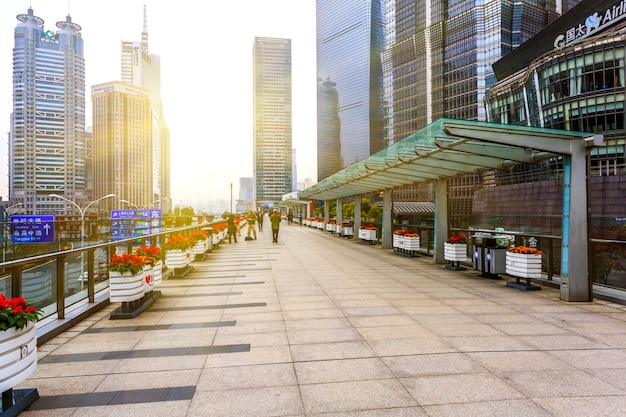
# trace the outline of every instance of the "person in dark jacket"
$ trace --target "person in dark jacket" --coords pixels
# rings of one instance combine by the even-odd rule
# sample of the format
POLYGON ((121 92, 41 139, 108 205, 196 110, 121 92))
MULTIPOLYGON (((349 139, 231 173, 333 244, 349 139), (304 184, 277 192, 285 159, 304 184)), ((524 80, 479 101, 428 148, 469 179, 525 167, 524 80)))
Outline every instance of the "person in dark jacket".
POLYGON ((272 229, 272 233, 273 243, 278 243, 278 239, 279 227, 281 219, 281 217, 279 213, 278 214, 278 209, 273 209, 273 211, 271 215, 270 216, 270 220, 272 229))
POLYGON ((235 222, 233 214, 230 214, 227 221, 227 234, 229 243, 232 243, 230 238, 234 238, 234 242, 237 243, 237 226, 235 222))

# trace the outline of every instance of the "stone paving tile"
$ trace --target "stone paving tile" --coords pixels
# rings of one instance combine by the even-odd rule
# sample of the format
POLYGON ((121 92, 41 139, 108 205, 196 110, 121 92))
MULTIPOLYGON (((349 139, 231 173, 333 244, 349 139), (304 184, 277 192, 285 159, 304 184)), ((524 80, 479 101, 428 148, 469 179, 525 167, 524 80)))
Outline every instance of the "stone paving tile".
POLYGON ((315 343, 327 343, 353 341, 363 340, 361 336, 354 328, 333 328, 331 329, 325 329, 303 330, 292 331, 287 334, 290 344, 293 345, 315 343))
POLYGON ((203 370, 196 388, 197 392, 204 391, 227 390, 252 388, 282 386, 288 385, 293 386, 298 383, 293 363, 282 363, 281 364, 240 366, 213 368, 207 368, 203 370))
POLYGON ((535 371, 505 372, 500 374, 502 378, 506 380, 528 396, 533 397, 590 396, 619 395, 626 395, 625 391, 617 388, 585 372, 579 370, 572 369, 568 370, 555 370, 535 371))
POLYGON ((402 383, 418 402, 422 406, 441 404, 464 403, 518 399, 524 398, 523 394, 494 375, 486 373, 481 373, 442 375, 429 376, 401 379, 402 383))
POLYGON ((509 371, 532 371, 570 369, 574 369, 574 367, 561 360, 558 356, 559 351, 555 356, 545 352, 535 351, 495 352, 491 351, 489 352, 477 352, 465 353, 468 357, 479 363, 485 368, 492 372, 497 373, 509 371))
POLYGON ((407 392, 397 380, 387 379, 383 380, 371 380, 303 385, 299 385, 306 414, 327 413, 346 411, 416 406, 416 402, 407 392))
POLYGON ((320 343, 297 345, 291 346, 291 351, 294 361, 299 362, 308 361, 353 358, 364 358, 375 357, 376 355, 369 345, 363 341, 357 341, 353 342, 320 343))
POLYGON ((235 345, 248 343, 256 348, 260 347, 275 346, 285 346, 289 344, 286 332, 268 332, 264 333, 244 334, 226 334, 218 333, 213 341, 213 345, 235 345))
POLYGON ((609 395, 605 396, 600 396, 593 397, 581 397, 579 398, 573 397, 537 398, 533 400, 550 412, 556 417, 612 417, 623 416, 626 409, 626 396, 613 396, 609 395))
POLYGON ((240 417, 261 416, 265 417, 282 416, 292 416, 304 414, 297 386, 280 386, 278 387, 266 387, 218 391, 202 391, 195 395, 188 410, 187 417, 240 417))
POLYGON ((448 353, 444 354, 436 354, 414 355, 387 357, 382 358, 385 363, 397 378, 403 378, 438 375, 448 375, 478 373, 485 372, 485 370, 480 364, 464 354, 458 353, 448 353))
POLYGON ((320 361, 316 361, 298 362, 294 364, 299 384, 309 384, 352 381, 393 378, 393 375, 385 365, 379 358, 364 358, 362 359, 351 359, 320 361))
POLYGON ((527 344, 515 337, 507 336, 490 336, 486 337, 482 336, 462 336, 460 337, 441 337, 445 342, 462 352, 480 352, 487 351, 491 352, 504 351, 523 351, 531 349, 530 345, 527 344))
POLYGON ((426 406, 424 408, 429 417, 520 417, 524 416, 533 417, 555 417, 549 412, 530 400, 500 400, 498 401, 487 401, 426 406))
POLYGON ((428 417, 426 413, 419 407, 404 407, 402 408, 383 408, 374 410, 351 411, 334 413, 312 414, 307 415, 307 417, 428 417))
POLYGON ((442 353, 457 352, 457 349, 452 347, 439 337, 435 336, 396 339, 370 340, 368 342, 371 348, 375 351, 377 355, 383 357, 390 356, 437 353, 442 353))

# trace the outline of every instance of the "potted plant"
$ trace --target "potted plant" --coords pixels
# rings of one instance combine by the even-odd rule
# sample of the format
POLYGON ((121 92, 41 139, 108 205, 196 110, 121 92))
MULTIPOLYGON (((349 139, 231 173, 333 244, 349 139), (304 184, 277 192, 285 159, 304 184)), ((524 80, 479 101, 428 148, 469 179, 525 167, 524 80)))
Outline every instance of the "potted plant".
POLYGON ((467 258, 467 239, 464 235, 460 234, 451 236, 444 244, 444 259, 452 262, 456 262, 465 261, 467 258))
POLYGON ((191 238, 196 242, 192 248, 193 253, 197 255, 204 254, 208 249, 208 245, 207 240, 208 236, 208 232, 201 230, 196 230, 191 234, 191 238))
POLYGON ((188 235, 178 234, 167 239, 164 245, 165 253, 165 263, 168 268, 185 268, 191 261, 191 249, 195 244, 195 239, 190 238, 188 235))
POLYGON ((376 227, 369 225, 363 225, 359 226, 359 238, 366 241, 374 241, 378 238, 377 237, 376 235, 377 231, 376 227))
POLYGON ((146 264, 146 257, 138 255, 134 253, 128 254, 124 253, 119 255, 115 253, 109 260, 109 275, 110 297, 110 302, 131 302, 142 298, 145 293, 144 285, 145 277, 144 267, 146 264))
POLYGON ((541 278, 542 274, 542 252, 536 248, 523 246, 513 246, 508 249, 506 253, 506 273, 513 276, 527 279, 534 278, 541 278))
POLYGON ((35 324, 38 320, 42 312, 22 297, 7 299, 4 294, 0 294, 0 392, 4 393, 23 381, 35 372, 37 365, 37 349, 36 328, 35 324))
POLYGON ((162 275, 163 257, 161 249, 159 246, 153 245, 149 246, 143 245, 136 250, 136 254, 140 256, 144 256, 146 258, 145 262, 149 263, 152 267, 152 273, 153 281, 154 285, 159 285, 162 281, 162 275))

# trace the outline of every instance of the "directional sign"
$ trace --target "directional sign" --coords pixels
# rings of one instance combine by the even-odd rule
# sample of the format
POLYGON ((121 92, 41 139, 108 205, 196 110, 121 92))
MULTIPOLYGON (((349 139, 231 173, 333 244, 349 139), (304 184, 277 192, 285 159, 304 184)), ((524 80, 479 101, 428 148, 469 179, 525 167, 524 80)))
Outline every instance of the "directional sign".
POLYGON ((139 238, 151 234, 161 232, 161 210, 151 209, 141 209, 137 210, 111 210, 111 239, 114 241, 135 237, 139 238))
POLYGON ((11 242, 15 244, 40 243, 50 243, 54 242, 54 215, 12 215, 10 218, 10 226, 11 242))

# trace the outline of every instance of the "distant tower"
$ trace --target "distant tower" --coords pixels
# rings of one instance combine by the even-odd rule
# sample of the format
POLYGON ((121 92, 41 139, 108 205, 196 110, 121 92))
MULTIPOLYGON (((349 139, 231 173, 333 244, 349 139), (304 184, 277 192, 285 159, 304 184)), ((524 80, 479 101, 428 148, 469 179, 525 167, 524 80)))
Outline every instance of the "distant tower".
POLYGON ((139 205, 148 204, 156 200, 160 200, 160 205, 155 205, 162 208, 164 212, 170 211, 172 206, 170 182, 170 142, 169 130, 165 122, 161 98, 160 57, 149 52, 148 41, 147 6, 144 5, 143 14, 143 26, 141 38, 141 42, 129 41, 122 41, 121 52, 121 78, 122 82, 143 88, 149 91, 153 114, 153 140, 152 144, 153 162, 153 178, 151 182, 152 194, 148 201, 142 202, 132 202, 139 205))
MULTIPOLYGON (((141 207, 152 202, 153 195, 150 188, 144 185, 152 182, 152 163, 153 117, 149 91, 144 89, 120 82, 112 82, 93 86, 91 91, 94 119, 92 144, 93 148, 93 187, 94 195, 101 196, 112 193, 141 207), (108 116, 115 113, 115 118, 108 116)), ((99 204, 110 209, 114 208, 114 202, 106 200, 99 204)))
POLYGON ((44 20, 34 15, 30 7, 28 13, 16 16, 19 22, 14 31, 13 68, 13 111, 11 115, 11 128, 9 142, 9 196, 11 203, 21 203, 20 212, 32 214, 50 213, 67 205, 58 199, 48 197, 52 192, 82 205, 91 197, 87 191, 85 132, 85 68, 83 42, 80 32, 82 27, 72 21, 70 16, 56 24, 58 31, 44 29, 44 20))
POLYGON ((253 123, 254 139, 253 150, 256 206, 274 203, 282 200, 282 195, 292 192, 292 91, 291 68, 291 39, 255 37, 253 49, 253 104, 254 112, 253 123))

